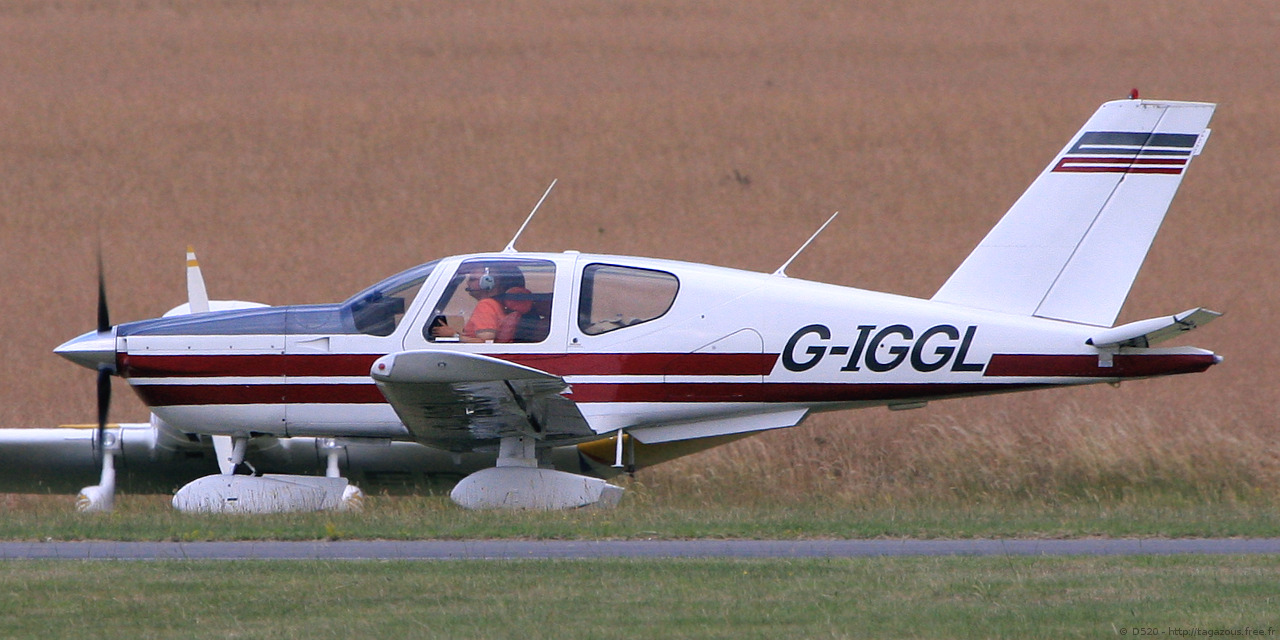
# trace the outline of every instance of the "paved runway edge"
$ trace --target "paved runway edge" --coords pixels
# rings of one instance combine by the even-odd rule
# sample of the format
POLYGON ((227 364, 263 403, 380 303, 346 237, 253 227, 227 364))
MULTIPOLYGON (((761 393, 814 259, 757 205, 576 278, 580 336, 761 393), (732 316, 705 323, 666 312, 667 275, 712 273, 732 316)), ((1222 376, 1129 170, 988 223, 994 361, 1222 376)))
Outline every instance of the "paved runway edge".
POLYGON ((135 560, 399 560, 658 558, 832 558, 898 556, 1001 556, 1225 554, 1280 554, 1280 538, 1258 539, 1095 539, 1061 540, 982 539, 964 540, 814 540, 792 541, 766 540, 556 541, 496 540, 458 541, 209 542, 0 542, 0 559, 135 560))

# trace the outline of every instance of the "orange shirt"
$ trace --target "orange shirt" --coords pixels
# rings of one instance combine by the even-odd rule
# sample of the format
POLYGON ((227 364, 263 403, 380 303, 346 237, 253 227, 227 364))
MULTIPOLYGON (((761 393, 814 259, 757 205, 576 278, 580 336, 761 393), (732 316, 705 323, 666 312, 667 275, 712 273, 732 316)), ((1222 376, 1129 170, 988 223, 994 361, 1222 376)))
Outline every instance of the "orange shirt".
POLYGON ((491 331, 496 332, 505 315, 502 304, 493 298, 487 298, 479 301, 471 316, 465 325, 462 334, 467 337, 477 337, 477 333, 481 331, 491 331))

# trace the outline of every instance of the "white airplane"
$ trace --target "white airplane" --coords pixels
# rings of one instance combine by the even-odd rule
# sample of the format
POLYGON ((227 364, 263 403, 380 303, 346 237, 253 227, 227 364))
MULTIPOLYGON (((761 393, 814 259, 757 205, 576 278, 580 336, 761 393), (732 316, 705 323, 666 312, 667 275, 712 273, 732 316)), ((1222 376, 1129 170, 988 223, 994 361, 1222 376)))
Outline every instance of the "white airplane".
POLYGON ((517 252, 514 238, 502 252, 441 258, 395 275, 338 304, 279 307, 208 301, 194 256, 189 256, 189 303, 162 317, 112 326, 102 301, 97 328, 58 347, 55 353, 99 372, 100 423, 87 429, 5 430, 0 436, 0 489, 37 481, 54 488, 69 468, 101 468, 100 484, 82 491, 85 509, 111 508, 117 467, 140 489, 168 489, 183 481, 173 505, 187 511, 280 511, 340 508, 360 498, 351 480, 415 484, 430 475, 463 477, 450 496, 463 507, 552 509, 615 504, 623 491, 605 480, 628 467, 643 466, 758 432, 796 426, 812 413, 867 407, 918 408, 933 400, 1205 371, 1222 358, 1204 349, 1154 346, 1219 316, 1202 308, 1112 327, 1187 167, 1205 144, 1214 104, 1130 99, 1103 104, 930 300, 788 278, 784 266, 770 274, 683 262, 611 255, 517 252), (152 411, 150 424, 106 426, 111 375, 124 378, 152 411))

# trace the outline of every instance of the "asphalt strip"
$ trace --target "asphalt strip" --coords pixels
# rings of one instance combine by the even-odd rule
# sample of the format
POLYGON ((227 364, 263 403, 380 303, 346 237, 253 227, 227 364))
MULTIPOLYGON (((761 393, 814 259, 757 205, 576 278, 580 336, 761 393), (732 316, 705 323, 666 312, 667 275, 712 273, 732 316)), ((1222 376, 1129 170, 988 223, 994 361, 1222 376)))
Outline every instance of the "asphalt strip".
POLYGON ((536 541, 514 540, 441 541, 177 542, 0 542, 0 560, 50 559, 83 560, 489 560, 624 558, 838 558, 898 556, 1106 556, 1192 554, 1280 554, 1280 538, 1233 539, 1083 539, 1057 540, 993 539, 946 540, 681 540, 536 541))

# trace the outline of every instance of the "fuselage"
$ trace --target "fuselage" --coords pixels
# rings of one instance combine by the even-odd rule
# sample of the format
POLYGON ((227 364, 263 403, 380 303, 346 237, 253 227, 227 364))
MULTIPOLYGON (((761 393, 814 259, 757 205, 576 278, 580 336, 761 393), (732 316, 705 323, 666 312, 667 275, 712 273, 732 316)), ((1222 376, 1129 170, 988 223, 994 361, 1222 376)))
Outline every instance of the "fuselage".
MULTIPOLYGON (((1192 348, 1101 351, 1085 342, 1099 327, 994 312, 771 275, 676 261, 573 253, 510 253, 457 256, 422 265, 387 279, 341 304, 254 308, 123 323, 114 329, 115 368, 159 418, 184 431, 213 434, 413 439, 368 374, 374 361, 388 353, 425 349, 455 350, 489 356, 563 377, 569 388, 563 395, 575 402, 597 435, 625 429, 641 440, 676 440, 771 428, 753 417, 766 414, 786 423, 809 412, 877 405, 912 407, 934 399, 1201 371, 1218 361, 1212 353, 1192 348), (459 291, 460 276, 477 265, 515 275, 541 309, 540 326, 522 340, 470 343, 434 337, 432 324, 461 321, 471 303, 459 291)), ((452 442, 439 444, 458 450, 469 447, 452 442)))

